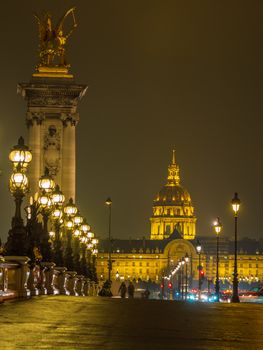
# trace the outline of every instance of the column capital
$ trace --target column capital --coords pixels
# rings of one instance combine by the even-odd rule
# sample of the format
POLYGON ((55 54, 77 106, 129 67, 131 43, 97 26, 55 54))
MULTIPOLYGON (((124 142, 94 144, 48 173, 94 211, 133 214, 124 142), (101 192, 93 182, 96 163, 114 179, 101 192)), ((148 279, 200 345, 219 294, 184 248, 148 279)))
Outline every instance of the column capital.
POLYGON ((43 120, 45 119, 45 114, 42 112, 34 112, 28 111, 26 115, 26 121, 28 126, 32 126, 34 123, 34 121, 37 125, 41 125, 43 120))
POLYGON ((79 113, 73 113, 75 114, 69 113, 61 113, 60 119, 62 120, 63 124, 65 127, 70 124, 72 126, 76 126, 78 124, 79 120, 79 113))

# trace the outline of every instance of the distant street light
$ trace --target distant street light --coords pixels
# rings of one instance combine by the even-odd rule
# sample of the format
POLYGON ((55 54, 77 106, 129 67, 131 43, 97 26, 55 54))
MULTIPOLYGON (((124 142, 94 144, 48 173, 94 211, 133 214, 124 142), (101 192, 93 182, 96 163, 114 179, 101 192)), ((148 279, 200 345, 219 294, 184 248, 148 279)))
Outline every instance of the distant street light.
POLYGON ((184 297, 184 269, 185 259, 183 256, 181 259, 181 282, 182 280, 181 285, 181 298, 183 301, 184 297))
POLYGON ((187 253, 185 255, 185 259, 184 257, 185 261, 186 268, 185 281, 185 299, 187 302, 188 290, 188 269, 189 257, 187 253))
POLYGON ((231 302, 235 303, 239 303, 240 302, 238 292, 238 280, 237 261, 237 226, 238 212, 240 207, 240 203, 241 203, 237 193, 235 193, 234 197, 231 202, 233 211, 234 211, 235 225, 235 237, 234 264, 233 283, 233 292, 231 302))
POLYGON ((215 287, 216 297, 217 301, 219 301, 220 295, 220 291, 219 274, 219 235, 222 229, 222 225, 218 216, 214 224, 214 228, 217 236, 217 240, 216 259, 216 280, 215 287))
POLYGON ((199 281, 198 286, 198 299, 200 302, 201 298, 201 253, 202 247, 198 239, 197 242, 196 249, 198 256, 198 283, 199 281))

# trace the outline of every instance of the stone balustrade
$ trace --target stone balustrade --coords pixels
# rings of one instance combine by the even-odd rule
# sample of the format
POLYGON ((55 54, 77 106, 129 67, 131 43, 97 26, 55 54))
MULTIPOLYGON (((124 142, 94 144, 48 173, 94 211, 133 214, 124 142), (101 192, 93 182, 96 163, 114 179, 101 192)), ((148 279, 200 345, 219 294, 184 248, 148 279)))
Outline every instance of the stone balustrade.
POLYGON ((0 302, 8 299, 23 298, 41 295, 55 295, 59 294, 63 295, 82 296, 97 296, 97 284, 82 275, 78 275, 76 271, 67 271, 67 267, 56 267, 54 263, 50 262, 42 262, 38 265, 31 266, 29 264, 30 258, 23 256, 0 256, 0 302))

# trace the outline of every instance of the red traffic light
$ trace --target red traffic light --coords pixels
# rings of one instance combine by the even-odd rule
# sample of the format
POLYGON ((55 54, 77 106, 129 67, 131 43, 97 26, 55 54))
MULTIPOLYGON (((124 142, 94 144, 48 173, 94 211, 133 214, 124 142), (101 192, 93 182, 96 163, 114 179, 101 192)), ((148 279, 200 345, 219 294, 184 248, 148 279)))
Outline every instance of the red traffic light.
POLYGON ((164 288, 164 284, 161 284, 161 288, 163 289, 164 288))
POLYGON ((171 289, 172 288, 172 284, 173 283, 169 282, 168 287, 169 288, 171 289))

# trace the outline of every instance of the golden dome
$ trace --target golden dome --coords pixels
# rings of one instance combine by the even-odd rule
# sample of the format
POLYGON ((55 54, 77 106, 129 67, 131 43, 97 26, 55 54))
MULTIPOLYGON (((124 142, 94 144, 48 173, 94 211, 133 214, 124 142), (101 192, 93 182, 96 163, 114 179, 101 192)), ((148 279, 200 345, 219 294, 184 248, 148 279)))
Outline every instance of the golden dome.
POLYGON ((167 183, 159 192, 154 201, 154 206, 181 206, 186 204, 191 205, 191 199, 189 194, 187 190, 183 188, 180 184, 179 166, 176 164, 175 157, 175 150, 173 150, 172 163, 168 168, 168 172, 167 183))
POLYGON ((166 206, 164 205, 171 206, 181 206, 185 204, 190 204, 191 200, 190 196, 188 192, 188 191, 183 188, 179 184, 177 185, 172 186, 168 184, 167 184, 160 190, 158 194, 154 200, 154 206, 166 206))

